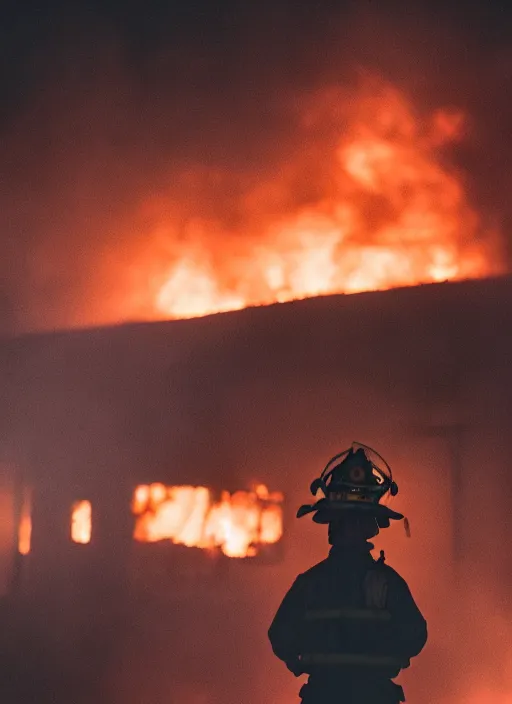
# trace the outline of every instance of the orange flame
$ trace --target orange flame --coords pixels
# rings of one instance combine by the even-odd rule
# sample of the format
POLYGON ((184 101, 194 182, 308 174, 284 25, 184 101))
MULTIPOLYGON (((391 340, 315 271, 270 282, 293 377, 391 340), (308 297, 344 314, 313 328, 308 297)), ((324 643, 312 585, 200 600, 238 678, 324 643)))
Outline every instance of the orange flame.
POLYGON ((136 517, 134 539, 143 542, 166 540, 192 547, 207 548, 220 548, 224 554, 230 557, 245 557, 257 555, 259 545, 278 543, 283 531, 282 501, 284 497, 279 492, 270 493, 265 486, 259 485, 253 491, 222 492, 220 500, 215 502, 210 491, 203 487, 181 486, 165 487, 161 484, 137 486, 131 507, 136 517))
POLYGON ((92 510, 91 503, 86 500, 75 502, 72 509, 71 526, 71 537, 73 542, 81 544, 87 544, 91 541, 92 523, 92 510))
POLYGON ((32 529, 32 518, 31 514, 32 508, 32 493, 30 489, 26 488, 23 493, 20 514, 20 518, 18 528, 18 550, 21 555, 28 555, 31 549, 32 529))
MULTIPOLYGON (((464 137, 465 116, 459 111, 440 110, 428 115, 418 114, 405 96, 389 85, 374 81, 349 95, 335 89, 315 96, 313 107, 304 106, 301 121, 304 137, 299 154, 291 155, 279 171, 255 186, 241 186, 242 194, 233 195, 232 181, 226 176, 226 200, 238 198, 234 204, 240 225, 227 224, 215 217, 173 216, 172 199, 152 199, 144 205, 145 222, 153 225, 155 262, 144 268, 145 287, 151 279, 154 297, 146 310, 148 317, 181 318, 332 293, 350 293, 449 280, 477 278, 499 273, 497 233, 485 230, 469 201, 461 175, 447 166, 444 149, 464 137)), ((222 181, 223 174, 200 172, 197 202, 212 182, 222 181)))

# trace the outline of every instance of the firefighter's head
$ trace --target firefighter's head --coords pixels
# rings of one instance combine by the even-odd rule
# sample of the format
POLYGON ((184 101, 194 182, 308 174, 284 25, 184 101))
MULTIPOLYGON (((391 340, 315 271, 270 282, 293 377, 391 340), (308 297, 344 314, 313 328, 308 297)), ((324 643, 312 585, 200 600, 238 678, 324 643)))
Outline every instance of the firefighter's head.
POLYGON ((354 513, 345 513, 335 520, 330 522, 328 532, 329 543, 332 545, 352 546, 371 539, 377 536, 379 532, 379 526, 375 517, 367 514, 352 512, 354 513))
MULTIPOLYGON (((297 514, 298 518, 314 511, 313 520, 318 523, 330 524, 340 520, 349 522, 354 529, 356 525, 365 526, 364 532, 370 533, 375 529, 390 527, 390 520, 400 520, 404 516, 379 503, 387 493, 392 496, 398 494, 398 488, 392 477, 391 469, 384 459, 370 448, 359 443, 354 443, 349 449, 337 455, 330 460, 319 478, 311 483, 311 493, 316 497, 320 491, 324 496, 314 504, 300 506, 297 514), (379 464, 371 458, 373 454, 378 458, 379 464), (357 516, 362 518, 347 518, 347 516, 357 516)), ((378 533, 373 532, 370 538, 378 533)))

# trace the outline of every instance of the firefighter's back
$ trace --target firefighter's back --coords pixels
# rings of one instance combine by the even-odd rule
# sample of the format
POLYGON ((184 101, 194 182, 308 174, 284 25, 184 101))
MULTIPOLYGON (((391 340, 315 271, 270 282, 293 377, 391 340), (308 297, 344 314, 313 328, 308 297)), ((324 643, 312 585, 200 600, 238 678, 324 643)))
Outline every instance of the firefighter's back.
POLYGON ((335 548, 328 558, 301 576, 303 596, 301 613, 296 616, 302 620, 301 661, 304 669, 309 675, 309 680, 301 692, 303 701, 324 704, 339 702, 378 702, 384 704, 399 701, 403 693, 400 687, 392 682, 406 662, 396 635, 399 631, 396 621, 399 615, 388 610, 388 593, 394 589, 394 573, 383 564, 374 561, 369 552, 337 554, 335 548))

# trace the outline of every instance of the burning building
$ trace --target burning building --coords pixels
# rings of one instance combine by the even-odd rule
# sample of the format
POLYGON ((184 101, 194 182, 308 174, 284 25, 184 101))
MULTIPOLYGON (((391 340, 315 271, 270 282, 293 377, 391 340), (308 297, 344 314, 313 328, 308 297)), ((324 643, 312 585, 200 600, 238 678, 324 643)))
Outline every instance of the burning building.
POLYGON ((390 461, 400 485, 400 507, 410 518, 413 538, 409 541, 397 526, 390 531, 389 557, 410 580, 431 624, 431 644, 410 675, 409 690, 418 703, 432 699, 422 688, 436 674, 438 698, 483 689, 491 679, 498 693, 508 668, 489 656, 489 639, 505 626, 510 574, 500 546, 507 513, 510 399, 510 343, 507 320, 512 291, 509 277, 313 299, 195 319, 21 336, 3 340, 2 529, 3 588, 12 629, 26 640, 4 644, 19 673, 30 665, 46 684, 62 688, 51 701, 64 701, 72 687, 77 701, 151 702, 184 699, 191 702, 285 701, 292 685, 271 658, 265 635, 272 612, 294 574, 324 555, 326 537, 320 527, 293 521, 294 510, 306 496, 310 478, 329 456, 354 439, 373 443, 390 461))
POLYGON ((389 560, 406 574, 431 624, 431 642, 410 676, 408 690, 417 702, 506 702, 512 645, 507 628, 510 571, 500 549, 509 493, 510 344, 507 313, 512 291, 500 228, 486 214, 485 193, 501 189, 508 207, 505 148, 508 131, 488 108, 504 98, 495 63, 474 59, 479 78, 469 77, 467 45, 449 38, 450 51, 441 59, 431 37, 415 27, 399 52, 395 10, 371 17, 357 8, 329 38, 333 8, 293 2, 289 13, 249 2, 205 13, 207 29, 199 33, 186 3, 160 3, 154 17, 123 4, 121 15, 137 29, 134 42, 105 30, 118 10, 101 2, 100 31, 70 3, 37 60, 29 50, 37 75, 15 117, 4 116, 0 226, 6 245, 0 290, 2 423, 0 438, 1 561, 4 626, 0 643, 9 674, 1 683, 5 700, 129 704, 240 704, 285 703, 295 687, 270 656, 265 633, 278 600, 296 573, 324 555, 326 537, 318 527, 292 519, 313 477, 329 457, 354 440, 374 445, 390 462, 400 485, 400 504, 413 526, 410 541, 395 527, 389 533, 389 560), (428 70, 442 74, 457 58, 447 86, 428 70), (493 656, 496 636, 504 647, 499 659, 493 656), (151 44, 151 21, 162 43, 151 44))

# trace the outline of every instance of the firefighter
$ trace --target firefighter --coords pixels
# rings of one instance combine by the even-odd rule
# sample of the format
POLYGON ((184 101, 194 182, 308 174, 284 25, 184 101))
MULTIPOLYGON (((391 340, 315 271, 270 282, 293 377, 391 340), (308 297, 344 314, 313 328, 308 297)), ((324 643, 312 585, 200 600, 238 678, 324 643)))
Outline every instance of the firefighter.
POLYGON ((313 512, 315 522, 328 525, 330 549, 329 557, 297 577, 281 604, 269 629, 269 637, 274 653, 295 676, 310 675, 299 693, 303 704, 396 704, 405 700, 402 688, 393 681, 425 645, 427 638, 426 622, 419 610, 404 579, 385 563, 384 552, 377 561, 370 554, 374 546, 369 541, 390 524, 390 520, 400 520, 405 517, 379 502, 386 495, 396 495, 399 490, 384 459, 368 447, 354 443, 351 448, 330 460, 320 478, 311 483, 311 493, 316 496, 320 490, 325 496, 313 504, 302 506, 297 513, 297 518, 313 512), (376 455, 385 470, 373 461, 376 455))

